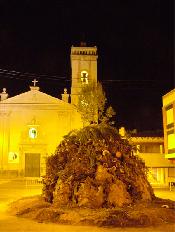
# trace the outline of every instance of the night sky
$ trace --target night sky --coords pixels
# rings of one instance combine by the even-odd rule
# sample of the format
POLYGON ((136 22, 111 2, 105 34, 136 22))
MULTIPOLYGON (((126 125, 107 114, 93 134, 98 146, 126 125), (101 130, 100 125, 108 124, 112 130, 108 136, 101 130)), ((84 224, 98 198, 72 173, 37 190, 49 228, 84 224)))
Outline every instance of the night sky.
POLYGON ((73 1, 59 0, 55 1, 25 0, 0 0, 0 89, 6 87, 10 96, 29 90, 29 86, 35 76, 39 81, 39 85, 42 91, 56 97, 60 97, 64 87, 68 87, 70 93, 71 76, 70 59, 70 49, 72 45, 79 46, 80 41, 86 41, 88 46, 97 46, 98 50, 98 80, 102 83, 108 99, 108 104, 112 105, 116 112, 117 127, 124 126, 128 129, 132 129, 136 128, 140 131, 147 130, 162 130, 162 115, 161 111, 162 103, 162 96, 169 91, 174 88, 173 63, 173 0, 164 1, 156 0, 127 1, 119 0, 104 1, 102 0, 73 1))

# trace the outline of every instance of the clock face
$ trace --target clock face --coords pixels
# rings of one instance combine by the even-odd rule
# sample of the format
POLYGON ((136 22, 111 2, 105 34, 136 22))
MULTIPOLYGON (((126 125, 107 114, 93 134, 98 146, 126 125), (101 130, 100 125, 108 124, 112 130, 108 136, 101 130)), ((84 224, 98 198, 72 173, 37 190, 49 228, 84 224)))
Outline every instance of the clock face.
POLYGON ((88 84, 88 72, 86 71, 81 71, 81 78, 82 84, 88 84))

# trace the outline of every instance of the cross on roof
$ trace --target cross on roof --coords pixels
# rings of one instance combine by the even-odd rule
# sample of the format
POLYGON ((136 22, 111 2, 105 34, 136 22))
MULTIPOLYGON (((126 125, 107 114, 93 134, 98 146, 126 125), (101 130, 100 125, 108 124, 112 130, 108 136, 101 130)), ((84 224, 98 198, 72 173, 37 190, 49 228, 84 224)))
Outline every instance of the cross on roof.
POLYGON ((37 82, 38 82, 35 78, 32 82, 34 83, 34 85, 35 87, 37 82))

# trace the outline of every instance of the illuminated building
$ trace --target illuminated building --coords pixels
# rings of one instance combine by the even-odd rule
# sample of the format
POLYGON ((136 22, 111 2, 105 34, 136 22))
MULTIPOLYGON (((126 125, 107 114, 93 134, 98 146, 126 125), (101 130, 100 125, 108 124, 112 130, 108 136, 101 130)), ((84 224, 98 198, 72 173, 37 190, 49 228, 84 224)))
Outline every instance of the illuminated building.
POLYGON ((163 118, 164 136, 165 156, 167 158, 172 162, 175 163, 175 89, 172 90, 162 97, 163 105, 163 109, 162 107, 163 114, 163 118))
POLYGON ((36 86, 37 81, 33 80, 33 86, 30 86, 30 90, 15 96, 9 98, 5 87, 0 95, 0 174, 10 177, 20 176, 31 177, 39 177, 45 174, 46 158, 50 155, 54 153, 57 146, 66 134, 72 130, 81 128, 83 125, 80 114, 77 111, 75 106, 77 102, 79 93, 82 85, 93 81, 97 82, 97 47, 86 47, 85 44, 83 46, 71 48, 71 61, 72 75, 71 98, 71 103, 69 103, 69 95, 65 87, 61 100, 40 91, 38 86, 36 86))
POLYGON ((136 153, 140 158, 144 160, 145 164, 148 169, 148 179, 152 186, 157 187, 161 186, 162 187, 168 187, 169 183, 169 179, 175 174, 174 165, 169 162, 164 156, 164 141, 163 137, 153 136, 145 136, 141 135, 143 136, 133 136, 131 139, 132 144, 136 145, 137 149, 136 153))
POLYGON ((97 47, 86 47, 86 43, 81 43, 81 47, 76 47, 72 46, 71 49, 71 57, 72 77, 71 96, 71 103, 76 105, 78 101, 78 95, 81 90, 82 85, 90 83, 97 83, 97 57, 98 59, 97 52, 97 47))
MULTIPOLYGON (((164 140, 163 136, 159 136, 155 134, 143 133, 137 133, 135 130, 135 134, 132 135, 129 139, 130 144, 134 146, 135 148, 134 153, 140 157, 145 163, 145 164, 148 169, 148 179, 152 186, 157 187, 168 187, 170 182, 171 182, 171 179, 175 177, 175 169, 174 164, 173 164, 166 159, 164 155, 164 140)), ((119 130, 120 135, 125 139, 126 137, 126 132, 124 127, 121 127, 119 130)))

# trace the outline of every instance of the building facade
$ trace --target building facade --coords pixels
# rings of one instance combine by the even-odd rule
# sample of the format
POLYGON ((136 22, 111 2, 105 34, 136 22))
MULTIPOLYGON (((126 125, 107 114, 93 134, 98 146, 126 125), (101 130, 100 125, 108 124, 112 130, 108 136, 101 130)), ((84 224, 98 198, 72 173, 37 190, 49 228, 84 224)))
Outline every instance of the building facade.
POLYGON ((68 102, 69 96, 66 88, 62 95, 62 99, 58 99, 40 91, 39 87, 36 84, 36 80, 33 81, 33 86, 30 86, 30 90, 13 97, 8 98, 7 90, 4 88, 0 95, 0 174, 4 176, 13 177, 39 177, 45 174, 46 158, 54 153, 57 146, 66 134, 72 130, 81 128, 83 125, 80 114, 77 111, 75 106, 78 99, 78 94, 82 87, 82 85, 87 83, 92 80, 97 82, 97 47, 90 47, 80 46, 80 47, 71 47, 71 61, 72 75, 71 98, 71 103, 68 102))
POLYGON ((83 85, 90 83, 92 83, 96 84, 97 82, 97 57, 98 59, 97 52, 97 47, 86 47, 86 43, 81 43, 81 47, 76 47, 72 46, 71 49, 71 59, 72 77, 71 96, 71 103, 75 105, 77 105, 78 101, 78 94, 79 94, 81 90, 83 85))
POLYGON ((172 178, 175 174, 175 172, 174 165, 170 162, 164 157, 164 139, 162 135, 162 137, 154 136, 135 136, 130 138, 130 140, 132 144, 136 146, 137 150, 136 149, 136 154, 144 161, 146 166, 148 169, 148 179, 152 186, 157 187, 168 187, 170 183, 170 178, 172 178))
POLYGON ((165 155, 165 157, 175 164, 175 89, 172 90, 162 97, 163 106, 162 109, 163 115, 163 119, 164 137, 165 155))
MULTIPOLYGON (((147 174, 148 180, 153 187, 169 187, 172 181, 175 177, 175 165, 165 158, 164 149, 164 137, 156 134, 142 133, 138 133, 135 129, 135 133, 130 136, 129 135, 129 140, 130 144, 134 147, 133 152, 144 161, 147 168, 148 168, 148 172, 147 174)), ((124 127, 119 128, 119 132, 123 139, 127 138, 127 134, 124 127)))

